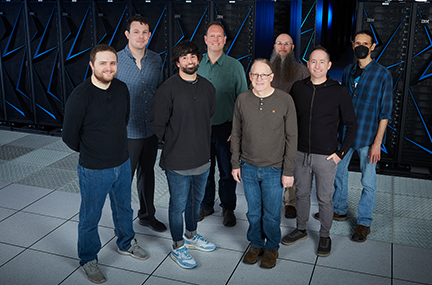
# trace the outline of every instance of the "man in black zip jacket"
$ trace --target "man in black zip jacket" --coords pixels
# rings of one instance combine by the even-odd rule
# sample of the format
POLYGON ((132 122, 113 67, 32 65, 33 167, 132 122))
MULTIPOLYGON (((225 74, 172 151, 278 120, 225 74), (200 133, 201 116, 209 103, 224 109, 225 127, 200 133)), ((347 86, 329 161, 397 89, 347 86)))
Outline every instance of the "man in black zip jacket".
POLYGON ((333 216, 332 193, 337 164, 346 154, 354 140, 357 128, 356 118, 349 94, 346 88, 326 75, 331 66, 330 56, 327 50, 318 45, 311 54, 307 65, 312 77, 296 82, 293 86, 290 93, 294 100, 297 112, 298 130, 298 146, 297 157, 294 174, 296 187, 297 211, 297 228, 282 239, 282 244, 290 245, 300 240, 307 238, 306 226, 310 211, 310 197, 313 176, 315 175, 321 225, 320 232, 320 238, 317 255, 322 256, 329 256, 331 249, 331 240, 329 236, 333 216), (341 118, 348 129, 342 145, 338 146, 337 135, 337 126, 341 118))

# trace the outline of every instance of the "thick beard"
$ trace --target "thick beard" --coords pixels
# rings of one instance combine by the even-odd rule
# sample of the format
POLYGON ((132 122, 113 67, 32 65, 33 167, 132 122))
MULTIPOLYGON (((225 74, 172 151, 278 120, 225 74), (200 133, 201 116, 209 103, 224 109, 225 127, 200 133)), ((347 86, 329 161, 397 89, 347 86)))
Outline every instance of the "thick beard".
POLYGON ((188 75, 192 75, 197 71, 198 67, 198 65, 195 65, 193 68, 181 67, 182 72, 188 74, 188 75))
POLYGON ((279 78, 280 81, 286 82, 290 81, 294 75, 296 71, 296 67, 295 69, 297 63, 294 56, 293 52, 288 53, 286 57, 282 58, 274 49, 270 59, 271 64, 272 64, 275 75, 275 77, 279 78))
POLYGON ((109 84, 115 76, 117 74, 114 74, 110 80, 106 80, 103 75, 103 73, 99 72, 94 72, 94 75, 97 80, 103 84, 109 84))

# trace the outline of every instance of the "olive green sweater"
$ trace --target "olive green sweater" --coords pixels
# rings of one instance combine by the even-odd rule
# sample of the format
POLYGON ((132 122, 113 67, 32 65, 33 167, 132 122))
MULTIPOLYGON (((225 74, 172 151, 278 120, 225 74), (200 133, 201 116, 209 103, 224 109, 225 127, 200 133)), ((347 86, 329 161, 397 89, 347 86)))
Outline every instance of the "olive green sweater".
POLYGON ((251 90, 245 91, 238 96, 234 109, 233 124, 231 138, 231 148, 232 156, 231 163, 233 169, 240 169, 240 160, 257 167, 282 167, 284 176, 293 176, 297 149, 297 124, 295 107, 292 98, 288 93, 275 89, 273 94, 265 98, 260 98, 253 94, 251 90))

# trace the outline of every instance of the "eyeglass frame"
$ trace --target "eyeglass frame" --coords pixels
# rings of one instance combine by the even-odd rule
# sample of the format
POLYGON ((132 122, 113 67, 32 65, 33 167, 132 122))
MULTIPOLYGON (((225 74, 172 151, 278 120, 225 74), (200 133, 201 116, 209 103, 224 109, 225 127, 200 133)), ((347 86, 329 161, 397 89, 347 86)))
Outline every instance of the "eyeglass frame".
POLYGON ((293 43, 285 42, 286 43, 279 42, 274 43, 279 46, 285 45, 283 46, 289 46, 293 45, 293 43))
POLYGON ((266 80, 274 73, 272 72, 268 74, 263 74, 251 73, 250 71, 249 76, 250 74, 251 78, 257 80, 255 79, 261 78, 261 80, 266 80))

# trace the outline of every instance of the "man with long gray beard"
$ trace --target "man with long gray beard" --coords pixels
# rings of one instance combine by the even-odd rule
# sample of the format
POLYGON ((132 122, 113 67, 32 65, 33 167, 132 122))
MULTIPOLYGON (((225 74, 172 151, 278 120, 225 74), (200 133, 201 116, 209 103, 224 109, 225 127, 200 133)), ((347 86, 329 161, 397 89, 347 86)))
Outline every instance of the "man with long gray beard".
MULTIPOLYGON (((307 78, 310 74, 306 66, 296 61, 293 51, 294 47, 293 40, 288 34, 282 33, 276 38, 273 52, 271 56, 270 61, 273 67, 274 74, 274 78, 271 83, 272 87, 282 90, 289 93, 293 84, 297 81, 307 78)), ((293 186, 285 189, 283 199, 283 203, 285 207, 285 218, 296 218, 297 214, 296 207, 295 186, 293 186)))

